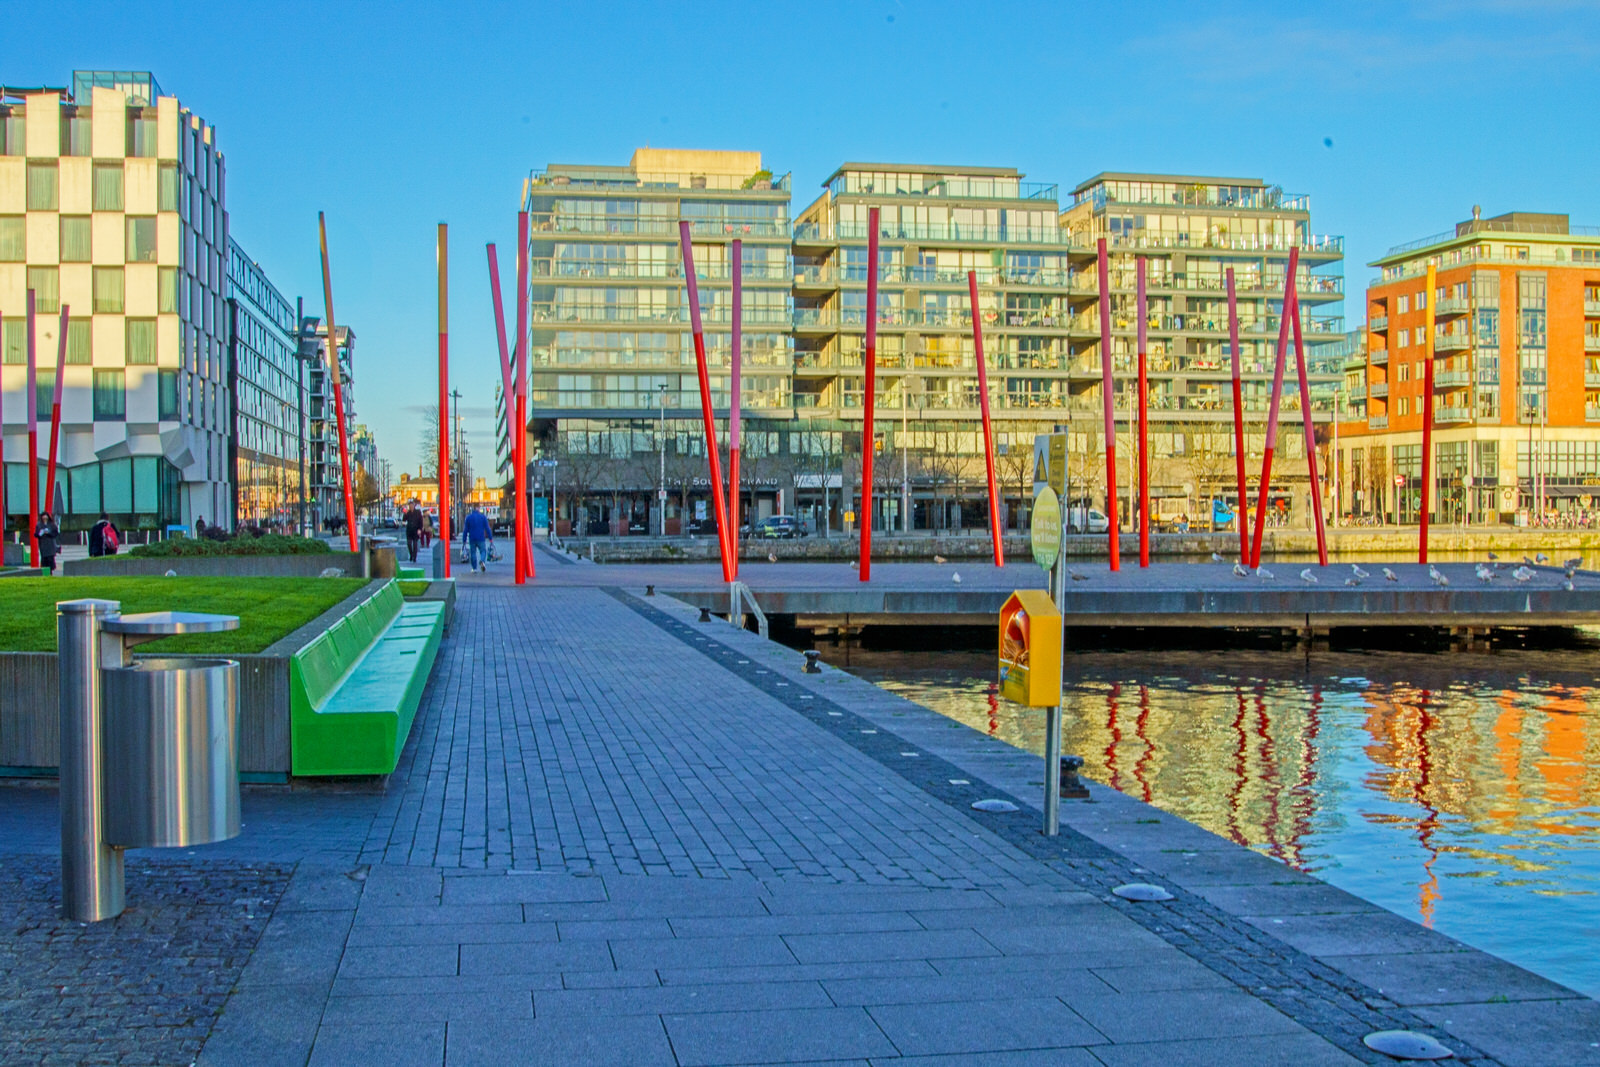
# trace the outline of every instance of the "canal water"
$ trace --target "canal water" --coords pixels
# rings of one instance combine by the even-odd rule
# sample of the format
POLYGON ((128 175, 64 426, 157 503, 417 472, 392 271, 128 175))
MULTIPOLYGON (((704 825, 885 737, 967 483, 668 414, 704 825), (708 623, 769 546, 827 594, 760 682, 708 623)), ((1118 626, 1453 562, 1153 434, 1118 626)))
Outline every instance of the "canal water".
MULTIPOLYGON (((1595 997, 1600 992, 1600 642, 1578 634, 1549 645, 1486 653, 1201 651, 1162 649, 1069 651, 1065 663, 1063 751, 1084 757, 1086 775, 1414 920, 1595 997)), ((1044 713, 998 699, 993 650, 970 646, 965 650, 933 652, 823 647, 824 658, 888 690, 1024 749, 1044 753, 1044 713)))

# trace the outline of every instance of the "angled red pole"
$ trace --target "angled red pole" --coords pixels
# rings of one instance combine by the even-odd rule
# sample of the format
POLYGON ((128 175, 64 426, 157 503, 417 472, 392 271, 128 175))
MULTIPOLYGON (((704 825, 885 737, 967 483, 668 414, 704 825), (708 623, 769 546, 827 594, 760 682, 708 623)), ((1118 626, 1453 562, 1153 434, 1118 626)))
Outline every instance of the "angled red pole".
POLYGON ((1109 560, 1110 570, 1120 571, 1120 554, 1116 475, 1116 450, 1114 416, 1113 374, 1108 259, 1106 238, 1099 238, 1097 268, 1098 275, 1101 346, 1107 476, 1107 492, 1106 496, 1108 523, 1109 560))
POLYGON ((871 206, 868 213, 868 260, 865 347, 864 413, 862 438, 861 536, 860 541, 859 580, 865 582, 870 579, 874 462, 876 445, 874 426, 879 226, 880 208, 871 206))
MULTIPOLYGON (((508 454, 514 468, 516 462, 515 427, 515 390, 508 347, 496 247, 493 242, 486 244, 486 249, 492 304, 502 376, 502 395, 507 418, 508 454)), ((514 545, 514 577, 516 584, 523 584, 523 559, 518 540, 514 545)), ((517 496, 513 479, 513 508, 516 507, 517 496)), ((515 538, 521 535, 514 530, 515 538)))
MULTIPOLYGON (((532 510, 529 496, 526 429, 529 380, 531 373, 531 339, 529 331, 530 272, 529 213, 523 210, 518 212, 517 297, 516 324, 517 338, 512 350, 513 360, 512 366, 516 389, 516 428, 513 451, 515 459, 515 502, 517 509, 517 521, 514 527, 514 542, 520 542, 523 575, 527 578, 536 577, 536 568, 532 553, 532 510)), ((547 521, 554 523, 553 511, 547 521)))
POLYGON ((1269 403, 1268 422, 1264 447, 1263 468, 1256 511, 1250 564, 1259 568, 1266 510, 1269 497, 1271 470, 1278 425, 1281 396, 1291 317, 1295 312, 1295 278, 1298 262, 1298 246, 1291 246, 1288 264, 1273 381, 1269 403))
POLYGON ((1312 506, 1320 566, 1328 566, 1328 560, 1316 445, 1307 368, 1302 337, 1302 328, 1296 291, 1294 298, 1295 304, 1292 325, 1309 482, 1312 496, 1312 506))
POLYGON ((55 516, 54 488, 56 480, 58 449, 61 419, 60 415, 67 344, 68 327, 70 319, 68 304, 62 304, 60 314, 60 331, 53 392, 44 510, 55 516))
POLYGON ((28 532, 28 542, 30 546, 30 566, 38 567, 40 560, 35 532, 39 521, 37 426, 36 349, 35 338, 36 316, 36 290, 28 289, 26 296, 26 407, 28 442, 28 479, 30 510, 28 532))
POLYGON ((1005 565, 1000 519, 999 500, 995 467, 995 452, 988 382, 980 319, 976 273, 969 269, 968 275, 975 358, 978 375, 986 467, 990 526, 994 560, 997 567, 1005 565))
POLYGON ((1136 259, 1137 281, 1137 315, 1138 406, 1139 551, 1140 567, 1148 567, 1150 555, 1149 506, 1148 406, 1146 262, 1144 256, 1136 259))
POLYGON ((1249 565, 1251 561, 1249 542, 1246 462, 1246 449, 1244 432, 1239 329, 1235 283, 1233 268, 1226 269, 1229 335, 1230 341, 1235 453, 1236 458, 1237 494, 1235 521, 1240 537, 1241 564, 1249 565))
POLYGON ((330 380, 334 396, 348 538, 351 552, 359 551, 345 420, 342 377, 339 361, 337 335, 331 286, 331 273, 328 250, 324 214, 319 211, 318 220, 327 332, 327 345, 330 368, 330 380))
POLYGON ((1428 554, 1432 498, 1432 437, 1434 404, 1435 302, 1436 266, 1430 262, 1427 268, 1426 282, 1427 308, 1425 319, 1425 331, 1427 339, 1423 409, 1422 473, 1419 541, 1419 563, 1428 564, 1428 554))
POLYGON ((684 219, 680 224, 680 236, 695 351, 713 506, 719 541, 720 558, 724 583, 733 580, 727 524, 727 506, 716 432, 704 337, 698 297, 698 288, 693 259, 690 222, 684 219))
POLYGON ((439 538, 443 545, 444 577, 450 577, 452 544, 450 514, 451 465, 449 432, 448 329, 447 285, 448 277, 448 235, 446 223, 438 223, 436 235, 438 362, 438 414, 437 473, 439 508, 439 538))
POLYGON ((729 427, 729 450, 728 507, 730 531, 729 535, 732 546, 731 562, 733 577, 737 579, 739 566, 740 498, 741 395, 742 351, 742 240, 734 239, 731 244, 732 289, 730 354, 731 385, 729 427))
MULTIPOLYGON (((4 390, 0 388, 0 535, 3 535, 5 526, 8 519, 5 479, 3 475, 4 469, 4 421, 3 402, 4 390)), ((4 337, 3 324, 3 315, 0 315, 0 340, 4 337)), ((3 349, 3 341, 0 341, 0 349, 3 349)))

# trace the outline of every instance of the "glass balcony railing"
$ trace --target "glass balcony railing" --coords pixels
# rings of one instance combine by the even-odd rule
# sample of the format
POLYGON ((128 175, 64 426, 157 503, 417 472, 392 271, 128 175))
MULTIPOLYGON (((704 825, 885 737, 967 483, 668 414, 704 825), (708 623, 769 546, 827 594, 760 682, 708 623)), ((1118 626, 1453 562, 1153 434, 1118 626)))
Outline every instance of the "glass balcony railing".
POLYGON ((1386 365, 1388 361, 1388 350, 1385 348, 1371 349, 1368 354, 1369 362, 1373 365, 1386 365))
MULTIPOLYGON (((979 285, 988 288, 1015 286, 1060 288, 1087 294, 1097 293, 1096 281, 1090 273, 1061 268, 982 267, 974 269, 979 285)), ((968 284, 967 269, 912 265, 885 265, 879 275, 880 284, 912 284, 922 287, 938 285, 964 289, 968 284)), ((797 267, 793 275, 795 286, 802 288, 828 288, 842 285, 865 286, 868 271, 864 265, 829 265, 797 267)))
POLYGON ((545 195, 559 190, 646 191, 678 189, 695 192, 704 191, 738 191, 758 193, 776 191, 789 192, 791 185, 791 174, 774 177, 758 178, 754 175, 672 174, 662 173, 648 174, 646 180, 628 172, 611 175, 553 174, 546 171, 536 171, 531 174, 532 186, 545 195))
POLYGON ((1440 334, 1435 336, 1434 343, 1434 352, 1442 352, 1462 351, 1471 347, 1471 336, 1464 334, 1440 334))
POLYGON ((1303 254, 1343 255, 1343 238, 1338 236, 1309 236, 1303 239, 1287 235, 1265 235, 1253 234, 1204 236, 1183 234, 1163 235, 1146 232, 1136 232, 1126 235, 1113 235, 1108 241, 1108 247, 1123 250, 1154 249, 1211 249, 1227 251, 1262 252, 1280 252, 1287 254, 1291 247, 1298 246, 1303 254))
MULTIPOLYGON (((961 223, 919 224, 897 222, 881 224, 879 238, 891 241, 925 241, 959 243, 982 243, 994 245, 1037 245, 1092 247, 1054 225, 1038 227, 1014 226, 991 227, 961 223)), ((863 222, 837 222, 827 226, 819 226, 814 223, 803 223, 794 228, 795 243, 865 242, 868 236, 867 224, 863 222)))
POLYGON ((1444 389, 1457 388, 1471 384, 1473 379, 1472 372, 1468 370, 1436 370, 1434 378, 1435 389, 1444 389))
MULTIPOLYGON (((531 306, 532 321, 539 324, 550 323, 686 324, 691 321, 687 309, 595 305, 587 306, 536 304, 531 306)), ((743 325, 786 327, 791 323, 791 313, 786 309, 745 308, 743 316, 743 325)), ((730 323, 730 311, 724 306, 704 310, 701 321, 706 324, 730 323)))
MULTIPOLYGON (((530 216, 530 230, 535 235, 554 233, 567 234, 675 237, 679 235, 679 220, 672 216, 646 216, 559 214, 538 213, 530 216)), ((726 220, 700 219, 691 221, 691 234, 695 236, 787 239, 790 234, 789 224, 784 220, 726 220)))
POLYGON ((1600 317, 1600 300, 1585 299, 1585 317, 1600 317))
POLYGON ((1440 318, 1464 314, 1470 310, 1470 301, 1464 297, 1453 297, 1435 300, 1435 317, 1440 318))
POLYGON ((1585 334, 1584 339, 1584 347, 1586 352, 1600 352, 1600 335, 1585 334))
POLYGON ((1388 419, 1387 415, 1369 415, 1367 421, 1369 430, 1386 430, 1388 426, 1388 419))
POLYGON ((1436 423, 1441 424, 1470 422, 1472 418, 1471 408, 1466 406, 1444 405, 1436 408, 1434 418, 1436 423))
MULTIPOLYGON (((536 259, 531 262, 531 276, 536 280, 550 278, 567 279, 616 279, 641 282, 682 280, 683 274, 681 262, 676 259, 652 263, 582 260, 566 260, 536 259)), ((792 273, 786 263, 773 264, 744 263, 741 277, 747 282, 789 282, 792 273)), ((696 263, 696 276, 701 281, 730 281, 732 272, 728 264, 711 265, 696 263)))
POLYGON ((1369 330, 1375 333, 1387 333, 1389 324, 1387 316, 1372 316, 1369 321, 1369 330))
POLYGON ((1592 406, 1586 406, 1585 411, 1585 417, 1587 422, 1592 423, 1600 423, 1600 407, 1592 406))
POLYGON ((1389 387, 1387 382, 1368 382, 1368 396, 1374 398, 1386 398, 1388 395, 1389 387))

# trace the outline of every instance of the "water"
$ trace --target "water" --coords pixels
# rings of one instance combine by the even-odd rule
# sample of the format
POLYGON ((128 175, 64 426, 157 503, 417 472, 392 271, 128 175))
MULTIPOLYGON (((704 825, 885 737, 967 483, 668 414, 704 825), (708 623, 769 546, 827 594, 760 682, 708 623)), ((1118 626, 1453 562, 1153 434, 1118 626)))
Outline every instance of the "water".
MULTIPOLYGON (((1600 645, 1579 638, 1564 648, 1505 651, 1496 654, 1326 653, 1146 650, 1067 654, 1063 751, 1083 756, 1086 775, 1421 923, 1593 996, 1600 996, 1600 692, 1594 683, 1600 645)), ((839 648, 824 657, 905 697, 1029 751, 1044 753, 1044 712, 997 700, 993 652, 878 652, 839 648)))

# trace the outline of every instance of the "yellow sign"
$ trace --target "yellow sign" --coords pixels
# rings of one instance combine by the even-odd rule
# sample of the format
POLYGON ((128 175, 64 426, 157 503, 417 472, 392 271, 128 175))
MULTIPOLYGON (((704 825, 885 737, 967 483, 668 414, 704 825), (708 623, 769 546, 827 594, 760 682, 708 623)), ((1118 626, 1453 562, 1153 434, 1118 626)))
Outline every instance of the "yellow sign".
POLYGON ((1001 695, 1007 700, 1033 707, 1055 707, 1061 700, 1062 619, 1050 595, 1042 590, 1023 590, 1012 593, 999 613, 999 675, 1001 695))
POLYGON ((1035 435, 1033 455, 1034 462, 1033 491, 1036 496, 1046 485, 1054 490, 1058 496, 1064 496, 1066 489, 1068 439, 1065 433, 1035 435))
POLYGON ((1061 512, 1057 495, 1049 486, 1044 486, 1034 499, 1030 528, 1033 560, 1047 571, 1053 566, 1059 554, 1061 545, 1061 512))
POLYGON ((844 514, 844 521, 847 523, 854 523, 855 519, 855 512, 847 510, 844 514))

